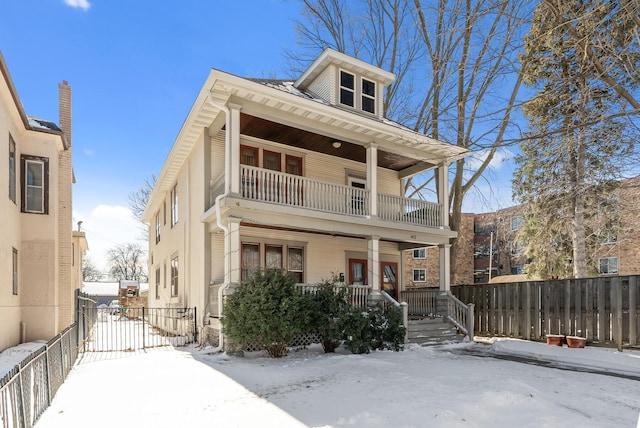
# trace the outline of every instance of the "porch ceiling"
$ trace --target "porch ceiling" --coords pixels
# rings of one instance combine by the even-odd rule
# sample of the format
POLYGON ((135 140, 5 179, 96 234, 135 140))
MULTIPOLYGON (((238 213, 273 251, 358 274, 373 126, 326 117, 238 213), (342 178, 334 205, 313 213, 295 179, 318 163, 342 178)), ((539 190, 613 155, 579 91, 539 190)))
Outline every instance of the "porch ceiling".
MULTIPOLYGON (((319 134, 296 128, 247 114, 241 112, 240 129, 242 134, 312 151, 348 159, 362 163, 366 163, 366 150, 364 146, 347 142, 319 134), (334 148, 332 143, 339 140, 342 145, 338 148, 334 148)), ((396 171, 400 171, 424 163, 419 160, 378 149, 378 166, 396 171)))

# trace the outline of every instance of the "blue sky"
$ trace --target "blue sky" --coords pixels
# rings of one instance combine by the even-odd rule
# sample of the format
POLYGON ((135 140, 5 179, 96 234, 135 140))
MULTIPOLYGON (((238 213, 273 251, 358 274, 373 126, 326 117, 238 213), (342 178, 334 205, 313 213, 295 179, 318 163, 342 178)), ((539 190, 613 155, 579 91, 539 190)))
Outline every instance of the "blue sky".
MULTIPOLYGON (((73 163, 77 182, 74 186, 74 222, 82 221, 90 246, 89 257, 102 269, 106 250, 119 243, 129 242, 141 236, 138 223, 128 210, 128 195, 139 188, 148 176, 158 173, 198 92, 212 67, 246 77, 288 77, 284 49, 295 49, 295 22, 301 11, 300 0, 183 0, 179 1, 69 0, 14 0, 4 2, 0 16, 0 47, 27 115, 58 122, 58 83, 67 79, 73 91, 73 163)), ((501 180, 509 186, 502 190, 494 183, 492 189, 505 194, 494 195, 492 199, 503 199, 510 197, 510 181, 501 180)), ((469 205, 469 211, 488 211, 496 207, 469 205)), ((504 159, 499 155, 495 165, 498 171, 504 159)), ((478 186, 490 188, 482 181, 478 186)))

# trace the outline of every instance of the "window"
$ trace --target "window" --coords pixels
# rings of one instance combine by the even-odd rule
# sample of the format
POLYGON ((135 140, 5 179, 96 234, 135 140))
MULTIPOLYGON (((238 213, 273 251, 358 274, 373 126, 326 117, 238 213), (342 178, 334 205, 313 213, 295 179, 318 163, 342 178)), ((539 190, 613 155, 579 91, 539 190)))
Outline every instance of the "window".
POLYGON ((511 230, 513 231, 517 230, 524 225, 524 217, 522 216, 511 217, 511 230))
POLYGON ((413 259, 425 259, 426 257, 426 249, 424 248, 420 248, 418 249, 414 249, 413 252, 413 259))
POLYGON ((413 269, 413 281, 416 282, 426 282, 426 269, 413 269))
POLYGON ((285 158, 286 169, 286 173, 294 175, 302 176, 303 173, 302 168, 302 159, 303 158, 289 155, 286 155, 285 158))
POLYGON ((259 258, 260 251, 259 244, 242 243, 241 262, 241 280, 243 281, 247 280, 252 277, 255 272, 260 269, 260 256, 259 258))
POLYGON ((12 272, 12 289, 13 295, 18 295, 18 250, 14 248, 13 249, 12 272))
POLYGON ((517 275, 524 274, 524 267, 522 266, 512 266, 511 269, 511 274, 513 275, 517 275))
POLYGON ((158 299, 160 298, 160 284, 161 280, 160 275, 160 267, 158 266, 155 271, 155 298, 158 299))
POLYGON ((351 107, 355 107, 354 103, 355 99, 355 76, 352 74, 344 71, 340 71, 340 104, 346 105, 351 107))
POLYGON ((161 212, 158 212, 155 219, 155 241, 157 245, 160 241, 161 237, 160 231, 161 233, 160 213, 161 212))
POLYGON ((177 224, 178 220, 178 202, 177 183, 176 183, 171 191, 171 227, 175 226, 177 224))
POLYGON ((257 167, 258 165, 258 149, 253 147, 245 146, 241 146, 240 150, 241 164, 246 165, 257 167))
POLYGON ((496 227, 494 222, 493 222, 477 221, 479 222, 474 222, 474 233, 480 235, 490 235, 491 233, 496 231, 496 227))
POLYGON ((288 269, 289 274, 293 277, 296 283, 304 283, 304 269, 303 248, 299 247, 288 247, 288 269))
POLYGON ((9 133, 9 197, 15 204, 16 200, 16 146, 15 142, 9 133))
POLYGON ((277 269, 279 270, 283 268, 282 262, 282 246, 265 245, 265 267, 268 269, 277 269))
POLYGON ((376 86, 375 82, 362 78, 362 110, 371 113, 375 114, 376 94, 376 86))
POLYGON ((601 258, 599 262, 600 266, 599 265, 599 270, 600 274, 618 274, 618 257, 611 257, 609 258, 601 258))
POLYGON ((617 243, 618 235, 616 230, 613 230, 613 228, 609 228, 609 229, 602 231, 599 237, 600 239, 600 244, 603 245, 610 245, 615 244, 617 243))
POLYGON ((174 297, 178 296, 178 292, 179 270, 179 263, 178 256, 176 256, 171 259, 171 296, 174 297))
POLYGON ((281 171, 281 157, 280 153, 273 152, 265 150, 263 152, 263 166, 265 169, 277 171, 281 171))
MULTIPOLYGON (((520 242, 516 241, 510 243, 510 249, 511 255, 521 255, 524 253, 525 245, 520 242)), ((494 254, 495 252, 495 246, 494 248, 494 254)))
POLYGON ((163 288, 166 288, 167 282, 167 269, 166 260, 163 264, 163 277, 164 279, 163 284, 163 288))
POLYGON ((44 214, 48 214, 48 159, 44 158, 24 155, 21 157, 22 185, 22 203, 21 208, 23 212, 44 214))

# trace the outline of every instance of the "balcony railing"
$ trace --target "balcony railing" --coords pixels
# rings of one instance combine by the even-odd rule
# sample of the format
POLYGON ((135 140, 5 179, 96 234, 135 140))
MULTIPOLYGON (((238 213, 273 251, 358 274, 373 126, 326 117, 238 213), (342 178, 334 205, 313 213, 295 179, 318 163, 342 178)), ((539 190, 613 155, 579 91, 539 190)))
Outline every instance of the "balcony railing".
MULTIPOLYGON (((244 165, 240 165, 240 193, 243 198, 271 203, 305 208, 330 213, 358 216, 371 216, 370 203, 371 194, 369 190, 343 185, 319 181, 300 176, 244 165)), ((382 220, 403 223, 408 223, 430 227, 442 227, 442 205, 440 204, 397 196, 382 194, 377 195, 378 208, 377 217, 382 220)), ((223 186, 219 177, 211 183, 211 204, 223 186)))

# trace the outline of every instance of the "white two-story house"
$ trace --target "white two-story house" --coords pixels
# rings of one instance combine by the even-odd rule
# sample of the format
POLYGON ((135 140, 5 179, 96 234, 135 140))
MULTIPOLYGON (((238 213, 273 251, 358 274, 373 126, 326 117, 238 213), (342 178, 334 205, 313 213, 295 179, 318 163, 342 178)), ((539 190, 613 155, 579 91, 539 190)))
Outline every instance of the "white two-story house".
POLYGON ((384 88, 395 80, 392 73, 327 48, 296 81, 243 78, 213 69, 196 99, 160 173, 142 219, 149 224, 149 307, 198 307, 197 326, 218 329, 217 287, 240 282, 260 268, 286 269, 301 284, 315 284, 336 274, 348 284, 362 286, 371 298, 380 297, 383 290, 396 299, 403 287, 402 250, 428 246, 440 246, 440 289, 449 289, 449 240, 456 236, 448 224, 448 165, 468 154, 467 150, 424 136, 383 117, 382 110, 384 88), (403 197, 403 182, 411 176, 433 169, 438 175, 437 200, 430 202, 403 197))

